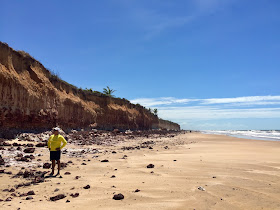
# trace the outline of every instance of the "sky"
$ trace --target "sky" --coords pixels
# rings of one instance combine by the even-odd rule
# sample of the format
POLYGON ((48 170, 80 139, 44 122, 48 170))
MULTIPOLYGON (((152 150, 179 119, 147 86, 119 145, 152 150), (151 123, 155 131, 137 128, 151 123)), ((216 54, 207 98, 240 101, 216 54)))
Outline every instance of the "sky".
POLYGON ((280 62, 280 1, 276 0, 106 0, 102 1, 96 0, 50 0, 46 1, 30 0, 0 0, 1 9, 0 18, 0 41, 8 43, 13 49, 26 51, 48 68, 57 73, 64 80, 79 87, 100 91, 107 86, 114 89, 116 97, 125 98, 149 108, 157 108, 159 117, 179 123, 183 129, 202 130, 214 130, 280 129, 280 94, 279 90, 280 62))

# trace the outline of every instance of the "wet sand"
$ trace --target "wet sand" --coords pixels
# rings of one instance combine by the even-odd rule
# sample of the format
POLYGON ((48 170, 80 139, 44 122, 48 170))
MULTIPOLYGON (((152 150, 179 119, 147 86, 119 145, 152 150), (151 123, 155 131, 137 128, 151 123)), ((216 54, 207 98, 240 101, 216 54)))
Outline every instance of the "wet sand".
MULTIPOLYGON (((280 142, 270 141, 248 140, 218 135, 211 135, 196 133, 185 133, 174 137, 148 138, 137 138, 118 142, 112 145, 75 145, 70 143, 66 146, 68 153, 62 155, 62 162, 72 161, 61 172, 63 178, 45 178, 44 182, 16 189, 14 185, 28 181, 22 177, 18 178, 10 178, 20 171, 19 165, 26 167, 23 171, 32 165, 36 170, 50 172, 50 169, 36 168, 49 160, 49 151, 45 148, 37 148, 33 154, 36 158, 30 162, 18 162, 19 166, 1 167, 6 173, 11 170, 12 174, 0 173, 0 180, 0 205, 1 209, 118 209, 262 209, 280 209, 280 142), (31 200, 26 200, 27 196, 18 196, 33 190, 35 194, 31 200), (65 194, 65 198, 55 201, 49 201, 51 197, 59 194, 65 194), (70 155, 70 151, 79 151, 90 149, 81 155, 70 155), (113 196, 119 193, 124 195, 124 200, 113 200, 113 196), (141 142, 148 143, 148 147, 137 149, 141 142), (71 194, 79 193, 78 197, 73 198, 71 194), (155 168, 147 168, 148 164, 153 164, 155 168), (2 191, 14 188, 15 192, 2 191), (12 201, 5 201, 8 197, 12 197, 12 201), (66 171, 71 173, 68 175, 64 175, 66 171), (87 185, 91 186, 87 189, 83 189, 87 185), (110 162, 100 162, 105 159, 110 162), (13 192, 16 196, 11 196, 13 192)), ((5 155, 1 155, 5 160, 5 155)))

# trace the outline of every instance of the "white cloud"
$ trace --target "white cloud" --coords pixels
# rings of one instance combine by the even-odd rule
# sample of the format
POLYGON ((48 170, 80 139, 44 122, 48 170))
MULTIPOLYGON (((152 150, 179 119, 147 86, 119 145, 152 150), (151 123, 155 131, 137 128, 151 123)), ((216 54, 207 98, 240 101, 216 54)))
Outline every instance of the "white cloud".
POLYGON ((248 96, 250 97, 245 97, 227 98, 217 98, 207 99, 203 99, 203 104, 223 104, 236 103, 253 104, 255 103, 261 105, 269 104, 273 104, 273 101, 279 101, 276 103, 279 103, 280 101, 280 96, 248 96))
POLYGON ((164 105, 187 104, 191 102, 197 102, 198 105, 219 105, 224 104, 234 106, 247 106, 268 105, 279 105, 280 103, 280 96, 249 96, 247 97, 223 98, 198 99, 190 99, 186 98, 180 99, 171 97, 151 98, 140 98, 132 100, 130 101, 133 103, 138 103, 144 106, 148 107, 152 107, 164 105))
POLYGON ((252 118, 280 118, 280 108, 261 108, 239 109, 225 109, 217 107, 194 106, 190 107, 173 107, 159 108, 159 116, 164 119, 169 119, 177 121, 192 120, 203 120, 224 119, 229 119, 252 118))
POLYGON ((138 103, 146 107, 151 107, 163 105, 180 104, 184 104, 188 103, 192 101, 197 101, 194 99, 178 99, 171 97, 162 97, 160 98, 142 98, 131 100, 132 103, 136 104, 138 103))

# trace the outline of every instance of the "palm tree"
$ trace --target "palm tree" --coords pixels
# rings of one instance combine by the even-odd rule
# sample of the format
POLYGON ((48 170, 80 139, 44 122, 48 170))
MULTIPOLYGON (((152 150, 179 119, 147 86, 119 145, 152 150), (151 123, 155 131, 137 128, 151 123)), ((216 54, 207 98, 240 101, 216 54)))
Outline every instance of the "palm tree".
POLYGON ((103 93, 108 96, 113 97, 115 96, 111 94, 113 93, 117 90, 110 89, 108 85, 106 88, 103 88, 103 93))
POLYGON ((158 112, 158 109, 155 108, 153 111, 156 116, 158 112))

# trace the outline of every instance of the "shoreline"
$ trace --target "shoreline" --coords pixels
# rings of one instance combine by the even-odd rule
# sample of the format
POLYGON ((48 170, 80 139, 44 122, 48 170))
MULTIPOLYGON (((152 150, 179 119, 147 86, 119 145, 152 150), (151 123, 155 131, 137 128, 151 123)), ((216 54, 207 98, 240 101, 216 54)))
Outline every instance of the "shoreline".
MULTIPOLYGON (((16 189, 14 193, 26 193, 32 189, 35 193, 32 200, 28 200, 24 197, 14 196, 10 202, 0 201, 0 207, 7 209, 28 209, 32 208, 43 209, 55 208, 70 209, 186 209, 280 209, 280 194, 280 142, 274 141, 241 139, 227 136, 196 133, 183 134, 154 138, 141 137, 117 142, 110 145, 75 145, 70 143, 66 147, 67 153, 62 155, 62 162, 71 162, 62 171, 63 178, 49 178, 41 183, 16 189), (48 198, 63 193, 67 198, 52 202, 48 198), (124 196, 123 200, 112 200, 113 196, 121 192, 124 196), (70 194, 80 193, 78 197, 74 198, 70 194), (155 168, 147 168, 148 164, 153 164, 155 168), (109 162, 100 162, 106 158, 109 162), (83 189, 88 184, 90 189, 83 189), (86 151, 79 156, 81 150, 86 151), (76 151, 76 156, 70 156, 76 151), (70 175, 63 175, 68 171, 70 175)), ((27 180, 23 178, 10 178, 19 171, 12 166, 4 169, 7 171, 12 171, 12 175, 0 173, 0 199, 5 199, 12 194, 2 189, 11 189, 17 184, 27 180)), ((48 162, 48 151, 44 148, 36 148, 34 153, 35 159, 26 163, 28 171, 28 165, 48 162), (38 161, 39 157, 43 161, 38 161)), ((51 171, 48 169, 37 168, 41 171, 51 171)))
MULTIPOLYGON (((211 131, 209 132, 205 131, 201 131, 199 132, 203 134, 216 135, 222 135, 231 137, 235 137, 241 139, 257 140, 274 141, 280 141, 280 136, 279 138, 267 137, 259 137, 246 135, 238 134, 221 133, 215 133, 215 131, 211 131)), ((264 130, 257 130, 260 131, 266 131, 264 130)))

